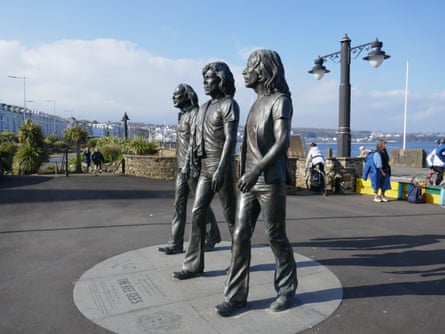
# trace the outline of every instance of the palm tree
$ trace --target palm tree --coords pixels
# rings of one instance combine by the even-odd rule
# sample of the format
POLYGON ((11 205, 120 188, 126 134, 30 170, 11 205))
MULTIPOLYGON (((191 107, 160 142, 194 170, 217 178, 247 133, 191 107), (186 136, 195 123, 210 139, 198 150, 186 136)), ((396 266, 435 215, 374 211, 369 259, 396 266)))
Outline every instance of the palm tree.
POLYGON ((21 146, 16 153, 13 160, 13 170, 15 174, 25 175, 37 172, 42 163, 48 159, 48 153, 45 146, 44 139, 40 126, 28 118, 20 127, 17 137, 21 146))
POLYGON ((72 145, 75 145, 76 147, 77 160, 76 165, 76 171, 77 173, 81 173, 81 165, 80 148, 81 144, 87 143, 86 142, 88 137, 88 133, 82 126, 78 125, 74 126, 66 129, 64 133, 64 138, 66 142, 72 145))

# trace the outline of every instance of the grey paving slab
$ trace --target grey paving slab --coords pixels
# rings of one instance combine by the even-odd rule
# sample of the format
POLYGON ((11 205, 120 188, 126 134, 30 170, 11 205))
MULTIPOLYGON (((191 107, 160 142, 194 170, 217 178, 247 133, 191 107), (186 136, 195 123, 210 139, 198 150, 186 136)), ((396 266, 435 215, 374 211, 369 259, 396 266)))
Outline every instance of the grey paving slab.
MULTIPOLYGON (((80 312, 73 299, 73 292, 83 275, 91 273, 91 279, 97 281, 126 273, 135 265, 157 278, 170 271, 168 261, 154 265, 159 254, 147 251, 169 240, 175 182, 132 177, 102 175, 96 176, 87 175, 6 177, 0 178, 0 334, 108 334, 116 332, 98 325, 80 312), (132 262, 122 260, 121 255, 132 252, 132 262), (99 264, 103 265, 100 273, 89 271, 99 264)), ((320 305, 320 298, 315 295, 317 271, 326 268, 341 282, 343 294, 339 307, 323 321, 301 331, 302 334, 394 334, 442 333, 445 326, 445 305, 445 209, 433 204, 413 204, 396 200, 385 203, 375 203, 369 195, 347 194, 322 197, 304 192, 300 192, 287 198, 287 232, 295 253, 308 259, 296 258, 309 279, 297 289, 297 302, 304 304, 295 323, 312 314, 311 305, 320 305), (305 265, 312 262, 320 263, 321 267, 305 265)), ((207 316, 219 321, 213 313, 213 306, 221 301, 223 280, 220 267, 211 269, 211 262, 206 261, 211 276, 201 277, 215 294, 203 292, 199 285, 188 288, 200 297, 192 317, 181 321, 175 316, 184 307, 192 307, 190 302, 173 300, 171 304, 161 305, 154 314, 141 313, 137 327, 143 329, 152 328, 151 333, 167 333, 185 322, 205 321, 199 312, 209 312, 207 316), (165 327, 165 318, 170 318, 171 327, 165 327)), ((249 310, 238 319, 254 314, 269 317, 267 309, 273 295, 270 263, 255 267, 266 269, 257 279, 258 285, 253 287, 249 310)), ((223 239, 227 243, 230 238, 217 197, 212 204, 223 239)), ((253 238, 254 245, 262 245, 267 242, 260 217, 253 238)), ((393 169, 395 176, 416 175, 418 169, 393 169)), ((325 301, 335 300, 336 289, 324 291, 325 301)), ((121 313, 122 319, 131 320, 136 311, 121 313)), ((183 282, 166 282, 176 284, 170 287, 182 292, 183 282)), ((211 322, 206 322, 202 329, 216 330, 211 322)), ((250 333, 248 324, 244 324, 245 333, 250 333)), ((176 260, 180 263, 184 255, 178 255, 176 260)), ((186 240, 190 230, 186 225, 186 240)))
POLYGON ((206 253, 207 270, 203 276, 191 280, 179 281, 169 278, 172 272, 181 268, 183 255, 168 256, 158 252, 156 247, 148 247, 124 253, 97 264, 82 275, 75 285, 73 295, 74 302, 83 315, 100 326, 120 334, 142 334, 163 331, 170 333, 240 333, 264 333, 289 334, 296 333, 320 323, 336 310, 340 304, 342 296, 341 284, 337 277, 324 266, 302 255, 295 254, 298 270, 299 292, 291 309, 278 313, 268 311, 268 307, 275 297, 273 286, 274 258, 268 245, 253 245, 252 256, 249 302, 247 308, 233 317, 223 318, 215 314, 214 306, 223 300, 222 293, 224 289, 225 274, 224 269, 230 261, 230 242, 221 242, 214 251, 206 253))

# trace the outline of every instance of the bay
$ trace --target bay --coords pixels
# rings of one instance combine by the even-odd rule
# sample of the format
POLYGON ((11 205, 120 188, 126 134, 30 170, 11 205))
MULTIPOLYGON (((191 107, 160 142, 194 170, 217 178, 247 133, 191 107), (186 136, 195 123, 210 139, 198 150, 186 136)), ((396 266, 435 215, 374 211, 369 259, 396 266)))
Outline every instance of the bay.
MULTIPOLYGON (((410 143, 407 141, 405 149, 423 149, 427 154, 437 147, 437 144, 434 142, 414 142, 410 143)), ((366 149, 375 150, 375 143, 351 143, 351 157, 359 156, 360 152, 359 148, 364 145, 366 149)), ((337 143, 317 143, 317 145, 325 156, 328 149, 332 149, 333 154, 335 157, 337 150, 337 143)), ((390 155, 393 149, 403 149, 403 142, 387 142, 387 149, 390 155)), ((310 143, 306 143, 306 152, 308 148, 310 143)))

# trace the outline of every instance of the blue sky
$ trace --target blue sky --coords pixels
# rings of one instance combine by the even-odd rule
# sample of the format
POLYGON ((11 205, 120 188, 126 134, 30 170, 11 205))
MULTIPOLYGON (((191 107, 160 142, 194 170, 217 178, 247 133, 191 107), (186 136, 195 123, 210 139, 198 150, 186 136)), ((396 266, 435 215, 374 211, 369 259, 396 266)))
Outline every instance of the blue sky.
POLYGON ((372 1, 265 1, 261 0, 189 1, 162 0, 156 1, 117 0, 11 1, 0 0, 2 12, 0 28, 0 99, 2 103, 23 105, 23 80, 10 79, 7 75, 26 76, 26 96, 29 108, 51 113, 67 118, 71 113, 75 118, 103 121, 119 121, 125 111, 133 122, 175 124, 177 111, 172 105, 171 96, 178 83, 190 83, 197 91, 201 104, 209 98, 203 94, 201 68, 210 61, 221 60, 229 64, 235 76, 237 91, 235 96, 241 108, 242 123, 256 94, 243 86, 241 74, 250 52, 259 48, 274 49, 281 55, 294 102, 293 127, 338 128, 338 93, 340 77, 340 64, 329 62, 324 63, 332 71, 319 81, 308 74, 316 57, 339 51, 341 38, 347 33, 355 46, 378 39, 383 41, 383 48, 391 57, 376 70, 363 60, 367 50, 351 62, 351 130, 366 130, 403 132, 405 100, 406 64, 409 60, 409 76, 407 112, 407 132, 444 132, 445 92, 443 64, 439 59, 445 53, 443 40, 445 3, 438 1, 372 1), (54 100, 56 105, 45 101, 54 100))

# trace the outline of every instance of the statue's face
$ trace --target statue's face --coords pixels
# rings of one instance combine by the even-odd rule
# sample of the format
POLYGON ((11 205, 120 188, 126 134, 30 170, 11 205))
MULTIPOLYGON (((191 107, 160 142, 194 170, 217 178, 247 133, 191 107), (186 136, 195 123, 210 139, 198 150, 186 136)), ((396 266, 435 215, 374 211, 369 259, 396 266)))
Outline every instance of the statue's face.
POLYGON ((258 58, 254 56, 250 56, 246 67, 243 71, 242 74, 244 78, 245 86, 249 88, 251 88, 256 87, 259 82, 258 63, 258 58))
POLYGON ((214 96, 220 94, 220 92, 219 85, 220 81, 219 77, 215 74, 213 70, 209 69, 204 75, 204 78, 203 82, 205 94, 212 96, 214 96))
POLYGON ((185 105, 186 107, 187 100, 186 98, 184 89, 180 87, 179 87, 174 91, 172 99, 174 107, 179 108, 183 108, 185 105))

